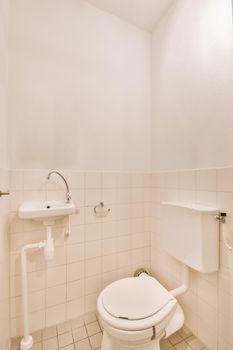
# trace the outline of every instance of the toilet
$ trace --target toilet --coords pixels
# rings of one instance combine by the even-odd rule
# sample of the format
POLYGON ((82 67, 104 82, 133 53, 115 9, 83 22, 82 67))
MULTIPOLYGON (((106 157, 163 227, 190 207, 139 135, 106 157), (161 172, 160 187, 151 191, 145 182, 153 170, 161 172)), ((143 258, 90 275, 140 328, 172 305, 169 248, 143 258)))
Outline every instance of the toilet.
POLYGON ((129 349, 152 350, 160 349, 159 344, 160 339, 168 336, 182 327, 184 320, 183 312, 177 301, 155 278, 151 277, 145 273, 137 277, 131 277, 122 279, 112 283, 103 290, 99 296, 97 306, 101 324, 104 330, 102 345, 101 349, 106 350, 122 350, 129 349))
POLYGON ((217 209, 185 203, 173 202, 164 202, 162 206, 162 219, 163 225, 162 232, 164 249, 171 255, 182 262, 182 285, 170 291, 161 285, 158 281, 143 270, 137 277, 123 278, 112 283, 103 289, 98 298, 97 307, 100 321, 103 328, 103 337, 101 350, 160 350, 160 339, 166 338, 180 329, 184 323, 184 313, 176 298, 187 291, 189 287, 189 266, 204 274, 217 271, 219 263, 218 259, 219 241, 218 223, 214 217, 218 213, 217 209))

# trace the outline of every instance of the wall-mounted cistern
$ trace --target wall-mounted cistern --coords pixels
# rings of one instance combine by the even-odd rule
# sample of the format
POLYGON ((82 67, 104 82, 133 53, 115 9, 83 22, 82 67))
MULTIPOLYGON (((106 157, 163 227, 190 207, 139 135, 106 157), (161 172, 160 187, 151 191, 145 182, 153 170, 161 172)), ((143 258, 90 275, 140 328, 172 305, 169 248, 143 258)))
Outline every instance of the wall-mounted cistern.
POLYGON ((68 183, 65 178, 59 171, 55 170, 51 170, 48 174, 46 178, 48 179, 46 180, 50 180, 50 178, 52 174, 56 174, 61 177, 65 184, 66 188, 66 203, 70 203, 71 199, 71 194, 68 183))

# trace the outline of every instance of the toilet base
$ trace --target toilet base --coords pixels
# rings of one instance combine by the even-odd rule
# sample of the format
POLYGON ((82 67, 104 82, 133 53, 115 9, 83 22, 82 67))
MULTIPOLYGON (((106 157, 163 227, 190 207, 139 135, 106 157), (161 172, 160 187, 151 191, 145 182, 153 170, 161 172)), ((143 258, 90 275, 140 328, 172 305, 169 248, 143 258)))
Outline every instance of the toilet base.
POLYGON ((101 350, 160 350, 160 339, 156 339, 148 341, 149 342, 143 343, 139 342, 137 345, 136 341, 134 344, 128 344, 119 342, 105 331, 104 330, 102 341, 101 350))
POLYGON ((158 334, 156 339, 151 340, 152 332, 151 327, 150 329, 133 332, 121 331, 113 328, 107 323, 100 319, 102 325, 104 330, 102 343, 101 350, 160 350, 160 340, 165 337, 166 338, 177 331, 183 326, 184 320, 184 314, 179 304, 178 303, 175 313, 168 323, 165 326, 163 331, 159 334, 158 334))

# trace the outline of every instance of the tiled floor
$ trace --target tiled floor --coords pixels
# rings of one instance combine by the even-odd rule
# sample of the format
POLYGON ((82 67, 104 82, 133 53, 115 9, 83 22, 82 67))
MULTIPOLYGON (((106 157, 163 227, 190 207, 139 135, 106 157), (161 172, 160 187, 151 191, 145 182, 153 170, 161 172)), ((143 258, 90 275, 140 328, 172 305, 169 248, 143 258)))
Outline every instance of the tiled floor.
MULTIPOLYGON (((95 313, 91 313, 79 318, 33 333, 34 344, 31 350, 100 350, 102 337, 102 331, 95 313)), ((203 344, 185 327, 168 338, 161 341, 161 350, 207 350, 203 344)), ((19 343, 20 339, 13 339, 12 343, 11 350, 19 350, 19 343)))
POLYGON ((207 349, 203 343, 197 338, 185 327, 184 326, 181 330, 175 333, 168 338, 161 341, 161 350, 207 350, 207 349))

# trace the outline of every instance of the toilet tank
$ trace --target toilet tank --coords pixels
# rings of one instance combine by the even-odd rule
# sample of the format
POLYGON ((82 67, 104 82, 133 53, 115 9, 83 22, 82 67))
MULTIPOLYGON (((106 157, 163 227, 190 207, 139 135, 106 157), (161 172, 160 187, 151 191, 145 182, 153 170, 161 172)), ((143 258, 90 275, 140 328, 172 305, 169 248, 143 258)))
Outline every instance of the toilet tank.
POLYGON ((205 206, 179 202, 163 202, 161 206, 162 222, 162 240, 165 251, 181 262, 198 271, 204 273, 208 273, 217 271, 219 266, 219 222, 214 217, 220 212, 215 208, 207 207, 205 206))

